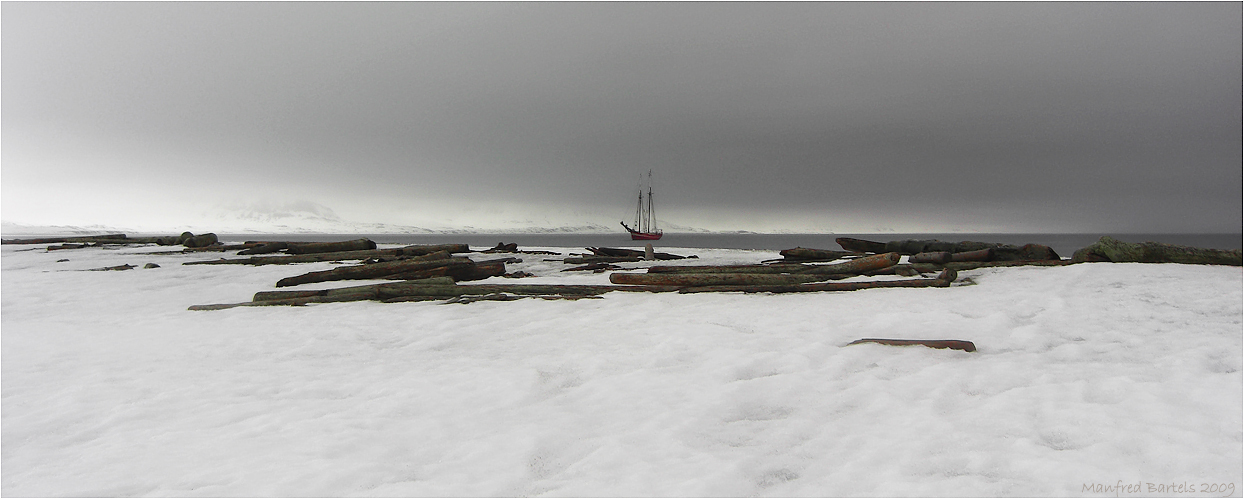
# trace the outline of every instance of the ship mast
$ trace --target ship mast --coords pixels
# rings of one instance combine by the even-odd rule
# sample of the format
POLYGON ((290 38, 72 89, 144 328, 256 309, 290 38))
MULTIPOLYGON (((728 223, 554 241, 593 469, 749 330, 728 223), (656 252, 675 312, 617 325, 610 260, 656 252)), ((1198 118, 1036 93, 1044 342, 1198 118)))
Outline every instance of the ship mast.
POLYGON ((641 173, 639 185, 639 191, 636 211, 634 232, 643 233, 655 233, 657 230, 652 200, 652 191, 651 170, 648 171, 648 191, 646 204, 643 188, 643 178, 641 173))
POLYGON ((648 226, 643 232, 653 233, 657 231, 655 213, 653 209, 652 188, 652 171, 649 169, 648 176, 648 203, 647 210, 648 226))

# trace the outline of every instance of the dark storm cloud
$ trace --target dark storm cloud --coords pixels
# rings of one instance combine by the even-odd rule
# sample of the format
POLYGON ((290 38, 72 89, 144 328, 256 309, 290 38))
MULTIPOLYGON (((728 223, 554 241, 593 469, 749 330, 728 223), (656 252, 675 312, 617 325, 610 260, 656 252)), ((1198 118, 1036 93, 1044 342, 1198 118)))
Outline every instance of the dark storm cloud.
POLYGON ((190 3, 5 3, 3 20, 5 197, 27 183, 50 182, 28 172, 60 168, 72 175, 93 161, 108 166, 91 178, 147 174, 154 189, 185 185, 188 170, 293 195, 304 192, 358 202, 409 198, 502 200, 521 206, 587 207, 613 203, 625 211, 638 172, 656 169, 666 219, 699 209, 741 219, 763 212, 808 214, 944 212, 943 226, 967 223, 972 213, 992 212, 1025 227, 1044 225, 1052 230, 1239 230, 1241 188, 1241 4, 1227 3, 190 3))

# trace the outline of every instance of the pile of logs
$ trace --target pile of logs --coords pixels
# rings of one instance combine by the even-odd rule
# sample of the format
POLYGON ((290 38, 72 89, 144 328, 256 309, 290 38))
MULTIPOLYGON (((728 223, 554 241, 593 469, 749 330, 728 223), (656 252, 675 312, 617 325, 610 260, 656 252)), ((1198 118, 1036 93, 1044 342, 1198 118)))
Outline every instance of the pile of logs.
MULTIPOLYGON (((429 253, 433 246, 412 246, 389 250, 360 250, 322 254, 338 259, 368 257, 367 263, 307 273, 278 280, 276 288, 338 280, 367 279, 396 280, 400 282, 311 291, 273 291, 257 293, 250 302, 195 306, 190 310, 214 310, 241 306, 300 305, 311 303, 367 300, 392 302, 454 299, 454 304, 484 300, 508 300, 516 297, 579 298, 613 292, 672 292, 689 293, 730 291, 779 293, 853 290, 889 287, 947 287, 958 277, 954 270, 945 270, 935 278, 854 282, 827 282, 872 273, 894 266, 901 257, 896 253, 857 257, 849 261, 820 265, 799 263, 717 266, 652 266, 644 273, 611 273, 609 285, 564 285, 458 284, 462 282, 500 276, 531 275, 524 273, 505 274, 505 264, 520 261, 515 259, 476 261, 452 254, 470 251, 465 245, 443 245, 429 253)), ((654 252, 649 248, 644 251, 609 248, 586 248, 593 253, 579 258, 628 259, 625 261, 685 259, 689 257, 654 252)), ((255 265, 311 258, 315 254, 277 257, 257 257, 191 262, 186 264, 245 263, 255 265)), ((500 245, 495 250, 517 253, 517 248, 500 245)), ((566 264, 581 263, 585 260, 572 257, 564 260, 566 264)), ((607 259, 587 265, 611 265, 607 259)))
MULTIPOLYGON (((186 262, 185 265, 230 264, 263 265, 303 263, 348 260, 364 260, 373 259, 377 262, 399 260, 438 252, 457 253, 471 252, 467 244, 412 245, 400 248, 384 249, 376 249, 375 243, 366 239, 327 243, 260 243, 269 247, 286 246, 269 252, 284 252, 289 256, 256 256, 238 259, 226 259, 186 262), (294 253, 290 253, 290 248, 297 248, 294 253), (371 248, 369 249, 342 249, 344 248, 371 248)), ((239 252, 240 255, 254 253, 239 252)))
POLYGON ((1061 259, 1055 251, 1047 246, 1036 244, 1018 246, 999 243, 988 243, 971 241, 947 242, 936 240, 900 240, 883 243, 843 237, 835 241, 845 249, 858 254, 891 253, 906 255, 908 263, 885 269, 881 273, 908 275, 938 272, 945 269, 961 271, 984 267, 1019 266, 1023 265, 1052 266, 1066 265, 1073 262, 1061 259))
POLYGON ((210 233, 195 235, 189 231, 176 236, 142 237, 130 237, 122 233, 87 236, 60 237, 25 239, 7 239, 0 241, 3 244, 54 244, 47 247, 48 251, 71 249, 78 249, 108 245, 147 245, 154 244, 164 246, 181 245, 185 247, 184 252, 205 251, 220 251, 243 250, 255 244, 251 243, 232 245, 224 245, 220 243, 216 234, 210 233))
POLYGON ((878 271, 895 266, 901 258, 896 252, 856 258, 845 262, 825 265, 812 265, 801 263, 783 263, 748 265, 706 266, 651 266, 646 273, 612 273, 609 282, 616 284, 676 287, 680 293, 722 292, 775 293, 828 291, 845 291, 889 287, 946 287, 957 278, 957 272, 948 269, 932 279, 867 281, 843 283, 825 282, 863 275, 875 275, 878 271))

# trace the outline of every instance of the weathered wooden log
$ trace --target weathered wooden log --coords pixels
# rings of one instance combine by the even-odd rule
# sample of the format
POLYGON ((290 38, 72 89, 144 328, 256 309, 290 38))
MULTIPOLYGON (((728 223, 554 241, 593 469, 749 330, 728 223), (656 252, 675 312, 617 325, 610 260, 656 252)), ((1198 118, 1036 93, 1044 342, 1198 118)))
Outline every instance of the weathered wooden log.
POLYGON ((951 261, 958 262, 978 261, 982 262, 986 261, 990 261, 994 259, 994 249, 992 248, 983 249, 974 251, 967 251, 955 253, 951 253, 951 261))
POLYGON ((621 273, 612 273, 609 277, 610 283, 622 285, 648 285, 681 287, 698 286, 721 286, 725 285, 744 286, 783 285, 823 281, 831 278, 823 275, 799 274, 742 274, 710 273, 688 274, 661 273, 655 274, 621 273))
POLYGON ((129 270, 135 268, 135 265, 126 264, 122 265, 90 269, 87 270, 94 271, 120 271, 129 270))
POLYGON ((501 276, 505 274, 505 267, 503 262, 476 262, 447 265, 423 270, 410 271, 389 275, 381 278, 391 280, 417 280, 438 277, 449 277, 456 281, 465 281, 480 280, 495 276, 501 276))
POLYGON ((253 248, 259 245, 254 244, 242 243, 240 244, 226 244, 222 245, 224 251, 232 251, 245 250, 253 248))
POLYGON ((418 256, 441 251, 445 251, 449 253, 467 253, 471 251, 467 244, 453 243, 451 244, 410 245, 400 248, 401 252, 398 254, 409 256, 418 256))
POLYGON ((126 234, 102 234, 104 235, 80 236, 74 236, 43 238, 23 239, 8 239, 0 240, 0 244, 45 244, 70 243, 96 242, 99 240, 123 240, 127 239, 126 234))
POLYGON ((908 346, 915 345, 924 346, 937 349, 951 349, 972 352, 977 351, 975 346, 971 341, 957 340, 915 340, 893 339, 866 338, 850 342, 847 346, 866 343, 872 343, 895 346, 908 346))
POLYGON ((1091 245, 1076 251, 1071 260, 1075 262, 1104 262, 1169 263, 1242 266, 1242 250, 1223 250, 1174 245, 1154 242, 1128 243, 1103 235, 1099 240, 1091 245))
POLYGON ((950 262, 952 259, 952 253, 948 252, 926 252, 924 253, 918 253, 909 257, 908 260, 911 263, 925 263, 944 264, 950 262))
POLYGON ((361 289, 351 293, 334 293, 296 298, 276 299, 228 304, 198 305, 190 306, 188 310, 196 311, 219 310, 238 307, 251 306, 301 306, 313 303, 345 302, 374 300, 378 299, 374 289, 368 290, 361 289))
POLYGON ((327 290, 301 290, 297 291, 262 291, 258 292, 253 296, 252 301, 256 302, 278 300, 314 297, 326 295, 327 290))
POLYGON ((88 243, 75 244, 69 243, 49 246, 45 249, 48 251, 53 251, 71 249, 82 249, 91 245, 88 243))
POLYGON ((436 285, 427 285, 418 283, 399 282, 379 285, 379 294, 383 300, 405 296, 456 296, 501 293, 528 295, 599 295, 614 291, 631 292, 670 292, 677 291, 678 287, 664 286, 621 286, 599 285, 562 285, 514 284, 436 285))
POLYGON ((956 262, 952 261, 942 265, 927 263, 916 263, 896 266, 892 269, 884 269, 865 273, 862 275, 909 275, 904 272, 913 272, 922 274, 935 273, 948 269, 960 271, 982 268, 1032 266, 1062 266, 1074 263, 1070 260, 1032 260, 1028 261, 1000 261, 982 262, 974 261, 956 262))
POLYGON ((226 250, 226 248, 223 244, 215 243, 210 245, 201 247, 189 247, 183 248, 182 253, 214 252, 222 252, 226 250))
POLYGON ((373 250, 377 248, 376 243, 366 238, 346 241, 328 242, 298 243, 287 243, 286 253, 295 255, 352 251, 373 250))
POLYGON ((285 287, 310 283, 341 280, 381 279, 394 275, 443 267, 452 264, 474 264, 466 257, 455 257, 449 259, 427 260, 403 260, 365 265, 358 265, 342 267, 323 271, 312 272, 282 279, 276 283, 276 287, 285 287))
POLYGON ((254 246, 250 248, 238 252, 237 255, 253 255, 275 253, 287 249, 289 243, 285 242, 269 242, 254 246))
POLYGON ((561 272, 582 271, 591 271, 599 273, 608 270, 621 270, 622 268, 612 264, 606 263, 596 263, 575 267, 574 267, 561 270, 561 272))
POLYGON ((935 279, 922 279, 860 282, 821 282, 801 284, 781 285, 720 285, 687 287, 679 290, 679 293, 732 292, 759 293, 759 292, 776 293, 837 291, 853 291, 863 289, 907 287, 947 287, 957 279, 957 271, 946 269, 935 279))
POLYGON ((446 251, 439 251, 415 256, 410 256, 398 254, 391 256, 384 255, 368 258, 360 263, 369 264, 406 260, 434 260, 451 258, 452 255, 446 251))
POLYGON ((980 268, 1003 267, 1034 266, 1060 266, 1069 265, 1076 262, 1069 260, 1020 260, 1018 261, 1001 261, 979 262, 952 262, 945 264, 944 268, 958 270, 970 270, 980 268))
POLYGON ((798 247, 794 248, 781 250, 779 253, 787 261, 832 261, 840 259, 847 256, 860 256, 857 252, 816 249, 798 247))
MULTIPOLYGON (((315 290, 275 291, 259 291, 251 298, 254 302, 329 296, 361 295, 371 293, 383 284, 372 284, 360 286, 315 290)), ((415 281, 408 281, 412 284, 433 285, 455 285, 452 277, 434 277, 415 281)))
MULTIPOLYGON (((1019 246, 971 241, 947 242, 936 240, 899 240, 882 243, 849 238, 838 238, 837 242, 847 250, 876 253, 883 251, 895 252, 905 255, 933 252, 948 252, 953 254, 993 250, 989 255, 990 260, 1012 261, 1021 260, 1057 260, 1061 258, 1048 246, 1033 244, 1019 246)), ((981 258, 978 254, 968 257, 975 261, 981 258)))
POLYGON ((628 249, 600 247, 586 247, 586 249, 595 255, 602 256, 627 257, 643 257, 643 252, 641 251, 628 249))
POLYGON ((849 252, 862 253, 886 253, 886 245, 882 243, 852 238, 843 237, 834 239, 843 249, 849 252))
POLYGON ((850 261, 836 264, 807 266, 801 273, 808 274, 859 274, 896 265, 900 259, 900 255, 896 253, 884 253, 855 259, 850 261))
POLYGON ((383 249, 302 255, 276 256, 255 256, 237 259, 224 259, 188 262, 182 263, 186 265, 244 264, 249 265, 271 265, 333 261, 344 260, 361 260, 369 258, 400 255, 402 250, 398 249, 383 249))
POLYGON ((302 292, 297 295, 267 294, 288 292, 264 292, 263 299, 248 302, 191 306, 188 310, 218 310, 246 306, 291 305, 296 306, 314 303, 375 300, 387 302, 436 300, 460 296, 474 296, 500 293, 546 297, 558 296, 571 298, 594 296, 614 291, 633 292, 676 292, 676 287, 646 286, 571 285, 528 285, 506 284, 480 285, 431 284, 424 281, 405 281, 401 282, 302 292))
POLYGON ((568 257, 562 260, 565 264, 573 264, 578 265, 596 263, 617 263, 638 262, 644 259, 642 256, 583 256, 581 257, 568 257))
MULTIPOLYGON (((590 251, 595 255, 605 257, 609 256, 616 257, 637 257, 641 259, 645 257, 645 252, 640 250, 636 250, 616 248, 586 247, 584 248, 590 251)), ((659 252, 654 252, 651 259, 662 260, 674 260, 690 258, 695 258, 691 257, 659 252)))
POLYGON ((811 266, 799 264, 753 264, 749 265, 721 265, 699 266, 654 266, 647 269, 647 273, 680 273, 684 274, 707 273, 732 273, 755 274, 767 274, 798 273, 807 269, 811 266))

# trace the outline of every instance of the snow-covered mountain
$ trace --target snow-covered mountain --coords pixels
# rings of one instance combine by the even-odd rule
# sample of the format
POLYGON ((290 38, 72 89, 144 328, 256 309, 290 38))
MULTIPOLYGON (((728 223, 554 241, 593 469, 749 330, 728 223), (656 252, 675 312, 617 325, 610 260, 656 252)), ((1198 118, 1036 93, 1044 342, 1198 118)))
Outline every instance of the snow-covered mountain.
MULTIPOLYGON (((147 234, 163 234, 190 231, 195 233, 212 232, 223 234, 513 234, 604 234, 618 232, 621 228, 614 225, 590 222, 567 224, 545 219, 515 219, 488 226, 454 225, 419 226, 376 222, 362 222, 344 219, 329 207, 308 201, 282 203, 256 202, 223 204, 202 213, 188 224, 175 226, 149 225, 29 225, 5 220, 0 229, 4 236, 43 235, 78 235, 108 233, 147 234)), ((660 221, 660 225, 667 233, 713 233, 705 229, 660 221)))

